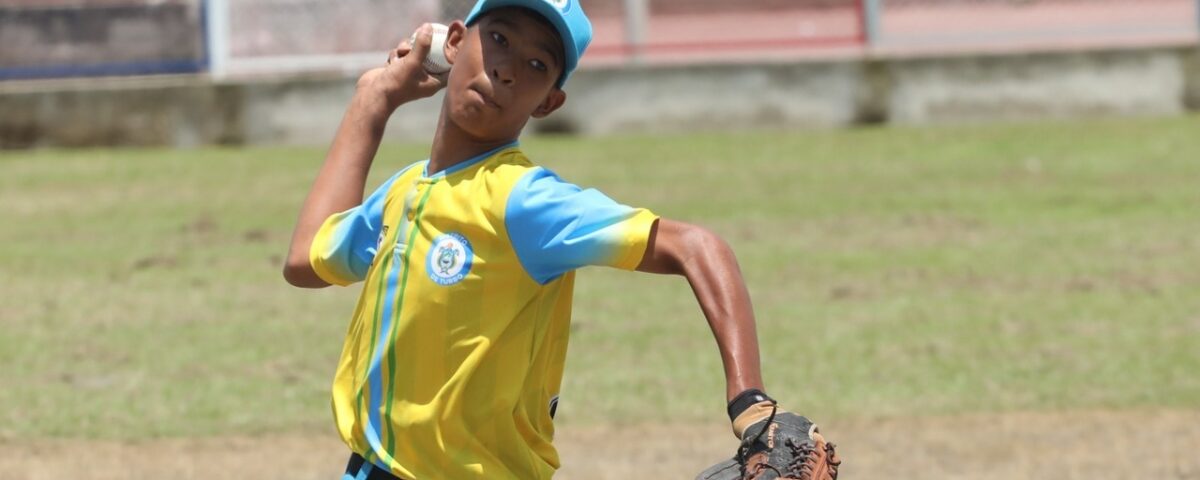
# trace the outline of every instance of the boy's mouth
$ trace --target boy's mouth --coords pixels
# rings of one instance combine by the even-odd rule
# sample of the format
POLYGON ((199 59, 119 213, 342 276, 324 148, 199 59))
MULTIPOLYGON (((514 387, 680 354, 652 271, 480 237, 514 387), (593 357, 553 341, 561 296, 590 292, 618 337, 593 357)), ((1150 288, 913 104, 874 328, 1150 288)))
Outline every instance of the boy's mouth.
POLYGON ((494 99, 491 95, 485 92, 481 89, 474 86, 470 86, 469 89, 477 94, 485 105, 492 107, 496 109, 500 109, 501 107, 494 99))

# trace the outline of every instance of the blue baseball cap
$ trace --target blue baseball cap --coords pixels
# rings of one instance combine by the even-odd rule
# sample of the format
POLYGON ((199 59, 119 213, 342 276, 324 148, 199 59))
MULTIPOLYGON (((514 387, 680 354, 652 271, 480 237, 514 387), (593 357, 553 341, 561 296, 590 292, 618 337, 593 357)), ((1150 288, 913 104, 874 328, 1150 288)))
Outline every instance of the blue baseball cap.
POLYGON ((563 41, 565 61, 557 86, 562 89, 570 75, 578 66, 579 60, 592 40, 592 27, 590 22, 578 0, 479 0, 465 19, 466 25, 471 25, 487 12, 501 7, 521 7, 529 9, 543 16, 555 27, 563 41))

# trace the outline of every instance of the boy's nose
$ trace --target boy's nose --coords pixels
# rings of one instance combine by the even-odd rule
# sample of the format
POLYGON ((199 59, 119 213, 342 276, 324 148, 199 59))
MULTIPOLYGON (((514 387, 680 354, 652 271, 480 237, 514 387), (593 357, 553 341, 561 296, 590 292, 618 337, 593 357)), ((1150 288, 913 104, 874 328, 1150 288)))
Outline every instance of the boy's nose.
POLYGON ((515 80, 512 69, 506 64, 499 64, 501 65, 493 66, 492 73, 493 78, 506 85, 510 85, 514 83, 515 80))

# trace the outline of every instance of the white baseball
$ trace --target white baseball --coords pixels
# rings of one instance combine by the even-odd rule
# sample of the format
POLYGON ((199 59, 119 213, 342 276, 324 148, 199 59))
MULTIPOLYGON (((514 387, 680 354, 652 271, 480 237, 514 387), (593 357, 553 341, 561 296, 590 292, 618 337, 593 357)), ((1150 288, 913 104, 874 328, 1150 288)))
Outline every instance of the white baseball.
MULTIPOLYGON (((445 25, 433 23, 432 25, 433 31, 431 48, 423 66, 427 73, 434 75, 442 75, 448 72, 452 68, 446 58, 444 48, 446 41, 449 27, 445 25)), ((417 35, 414 31, 409 43, 415 45, 417 35)))

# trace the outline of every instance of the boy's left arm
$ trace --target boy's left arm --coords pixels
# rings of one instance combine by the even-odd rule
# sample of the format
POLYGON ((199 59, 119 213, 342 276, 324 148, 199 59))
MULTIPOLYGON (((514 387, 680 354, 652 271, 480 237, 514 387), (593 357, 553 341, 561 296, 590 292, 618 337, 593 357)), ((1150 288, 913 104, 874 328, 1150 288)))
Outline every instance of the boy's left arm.
POLYGON ((810 480, 835 480, 840 462, 832 444, 826 442, 813 423, 806 418, 781 409, 764 391, 754 315, 747 287, 732 250, 724 240, 707 229, 677 221, 660 219, 652 226, 644 257, 636 270, 651 273, 682 275, 687 278, 716 339, 724 366, 729 417, 735 434, 742 442, 734 458, 714 465, 698 476, 697 480, 724 480, 764 478, 780 478, 810 480))
POLYGON ((701 227, 664 218, 657 221, 652 228, 644 257, 636 270, 649 273, 682 275, 687 278, 716 339, 724 367, 726 382, 726 401, 732 401, 739 394, 751 389, 764 390, 753 309, 747 288, 733 251, 725 241, 710 231, 701 227))

